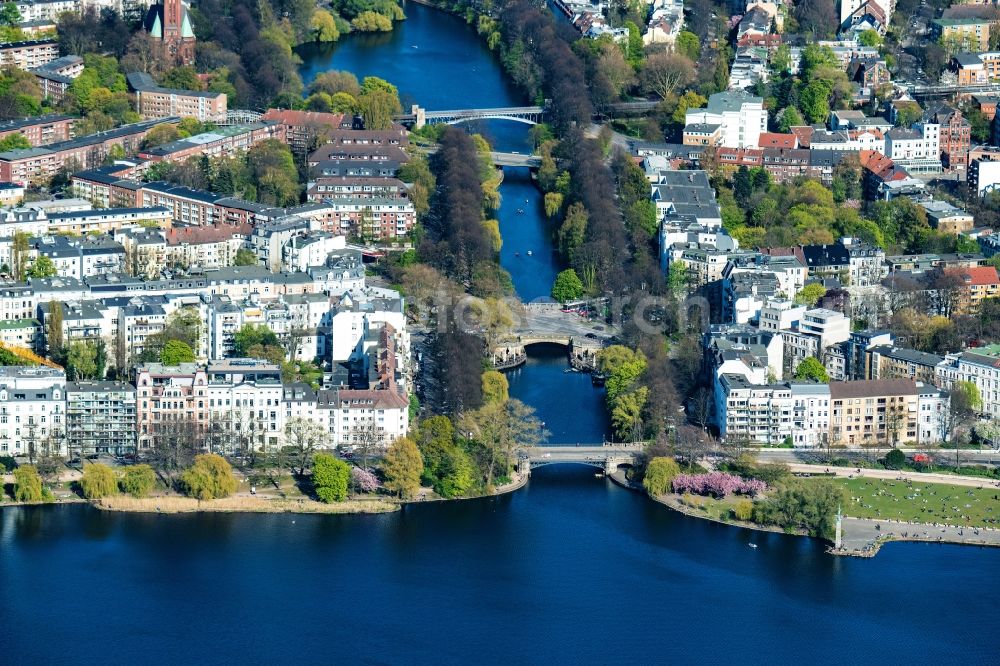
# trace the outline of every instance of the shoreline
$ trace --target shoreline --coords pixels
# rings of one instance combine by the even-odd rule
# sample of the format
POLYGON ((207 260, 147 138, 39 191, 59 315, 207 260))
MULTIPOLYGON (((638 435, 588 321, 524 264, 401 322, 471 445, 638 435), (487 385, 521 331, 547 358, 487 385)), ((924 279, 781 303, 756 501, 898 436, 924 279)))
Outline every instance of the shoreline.
POLYGON ((222 499, 202 501, 198 499, 178 496, 166 496, 139 498, 118 495, 89 502, 95 509, 112 512, 168 514, 199 513, 272 513, 323 514, 375 514, 388 513, 399 510, 400 504, 380 499, 356 500, 327 504, 309 499, 291 499, 236 496, 222 499))
MULTIPOLYGON (((833 556, 870 558, 875 556, 885 544, 895 542, 917 542, 988 547, 1000 547, 1000 530, 989 528, 978 528, 938 525, 927 523, 903 523, 891 520, 873 520, 844 516, 844 531, 850 530, 855 533, 849 540, 856 542, 854 546, 842 545, 839 549, 825 539, 820 539, 828 544, 826 552, 833 556), (931 529, 943 533, 930 536, 931 529), (900 528, 906 526, 905 537, 900 528), (923 531, 922 535, 915 530, 923 531), (992 541, 986 537, 993 537, 992 541)), ((801 537, 815 538, 800 530, 790 532, 781 528, 737 521, 720 520, 700 513, 669 496, 652 497, 628 481, 619 471, 609 476, 613 482, 621 487, 644 495, 651 500, 686 516, 728 526, 801 537)), ((844 543, 848 540, 846 533, 844 543)))
POLYGON ((488 494, 472 496, 445 498, 440 496, 428 498, 426 494, 421 495, 421 499, 416 499, 399 502, 400 506, 430 504, 441 502, 455 502, 466 501, 490 498, 512 493, 524 487, 530 478, 530 474, 523 474, 517 473, 517 478, 513 481, 497 488, 493 494, 488 494))

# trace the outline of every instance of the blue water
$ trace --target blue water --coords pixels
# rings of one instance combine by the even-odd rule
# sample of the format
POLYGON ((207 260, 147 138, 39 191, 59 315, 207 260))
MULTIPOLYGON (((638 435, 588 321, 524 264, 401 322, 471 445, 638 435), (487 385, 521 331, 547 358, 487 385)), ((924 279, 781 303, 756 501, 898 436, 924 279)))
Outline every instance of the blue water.
POLYGON ((10 664, 68 661, 83 663, 417 663, 421 664, 616 663, 811 663, 934 662, 997 663, 992 629, 1000 619, 1000 608, 990 592, 998 558, 996 551, 928 544, 889 545, 872 560, 833 558, 816 541, 776 534, 761 534, 690 519, 595 477, 588 468, 567 466, 538 469, 525 489, 501 498, 407 507, 401 514, 363 517, 263 515, 144 516, 105 514, 84 506, 0 509, 0 620, 4 629, 2 660, 10 664))
MULTIPOLYGON (((80 506, 0 508, 0 663, 347 663, 489 664, 638 663, 998 663, 994 629, 1000 622, 1000 606, 992 596, 1000 550, 929 544, 889 544, 874 560, 829 557, 819 541, 776 534, 756 533, 688 518, 594 476, 590 467, 552 466, 536 470, 526 488, 501 498, 411 506, 396 514, 377 516, 205 515, 181 516, 111 514, 80 506)), ((333 54, 394 80, 402 89, 436 95, 434 109, 460 99, 504 101, 475 81, 504 81, 488 52, 472 50, 468 28, 451 17, 410 4, 404 34, 345 39, 333 54), (381 67, 394 66, 393 50, 373 43, 411 44, 418 26, 428 40, 417 45, 442 50, 441 77, 425 62, 425 81, 403 81, 381 67), (460 77, 463 61, 472 73, 460 77)), ((608 426, 599 394, 584 375, 566 372, 562 351, 535 347, 527 366, 508 375, 512 394, 535 407, 557 443, 600 440, 608 426)), ((523 297, 531 298, 550 282, 544 263, 521 270, 506 254, 518 244, 541 244, 546 232, 500 211, 506 248, 502 257, 523 297)), ((514 178, 503 187, 530 187, 514 178)))

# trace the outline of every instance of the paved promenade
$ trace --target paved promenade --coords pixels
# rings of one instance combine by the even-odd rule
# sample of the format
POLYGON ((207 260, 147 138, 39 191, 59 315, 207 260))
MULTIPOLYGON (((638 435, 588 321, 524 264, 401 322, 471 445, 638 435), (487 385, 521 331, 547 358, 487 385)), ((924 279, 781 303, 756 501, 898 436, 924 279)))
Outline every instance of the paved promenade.
POLYGON ((830 550, 838 554, 863 555, 874 556, 881 544, 887 541, 920 541, 995 546, 1000 546, 1000 530, 993 528, 973 528, 953 525, 913 523, 885 520, 860 519, 845 517, 843 521, 843 545, 841 551, 830 550))
POLYGON ((793 463, 788 463, 789 468, 794 473, 829 474, 845 478, 867 478, 887 480, 907 480, 926 483, 938 483, 979 488, 1000 488, 1000 481, 982 477, 929 473, 875 469, 853 468, 793 463))

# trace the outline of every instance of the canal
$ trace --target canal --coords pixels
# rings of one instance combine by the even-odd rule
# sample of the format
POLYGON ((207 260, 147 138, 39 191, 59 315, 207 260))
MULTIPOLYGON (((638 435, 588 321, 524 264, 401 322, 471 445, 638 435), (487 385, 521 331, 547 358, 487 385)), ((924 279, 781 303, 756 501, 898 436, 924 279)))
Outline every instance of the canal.
MULTIPOLYGON (((873 560, 832 558, 816 540, 733 528, 682 516, 574 465, 538 468, 526 488, 498 498, 409 506, 397 514, 374 516, 206 515, 168 516, 105 513, 86 506, 0 507, 0 660, 4 663, 268 663, 310 662, 450 664, 588 663, 871 663, 876 661, 997 663, 992 627, 1000 623, 1000 607, 990 594, 1000 551, 935 544, 890 544, 873 560)), ((493 59, 462 21, 411 3, 403 29, 389 36, 350 36, 334 47, 305 58, 304 76, 332 67, 389 77, 408 95, 424 95, 442 109, 466 99, 494 105, 518 100, 493 59), (436 49, 439 59, 416 59, 436 49)), ((584 376, 566 372, 560 349, 540 348, 525 367, 510 375, 512 393, 537 408, 559 444, 600 437, 607 426, 598 395, 584 376)), ((526 299, 546 293, 550 276, 530 264, 521 271, 510 253, 542 247, 548 233, 527 179, 516 174, 506 182, 505 208, 525 198, 515 218, 501 211, 505 243, 504 261, 526 299), (520 180, 523 196, 509 194, 520 180)), ((524 128, 490 128, 513 141, 524 128)))
MULTIPOLYGON (((376 75, 398 86, 404 107, 416 103, 429 110, 520 106, 529 102, 508 80, 495 57, 472 28, 460 18, 410 2, 406 7, 407 18, 390 34, 351 35, 333 44, 310 44, 297 49, 304 62, 300 71, 306 85, 317 75, 331 69, 351 71, 360 79, 376 75)), ((512 396, 532 406, 551 434, 551 443, 599 442, 611 434, 603 399, 603 392, 593 388, 587 376, 568 372, 565 352, 532 347, 527 365, 509 375, 512 396)), ((549 297, 556 274, 562 268, 558 254, 554 251, 552 223, 545 217, 542 197, 526 168, 505 168, 501 207, 497 214, 503 241, 499 262, 511 275, 517 295, 525 302, 549 297)), ((488 121, 465 124, 466 129, 484 134, 498 150, 528 153, 531 149, 527 125, 509 121, 488 121)))

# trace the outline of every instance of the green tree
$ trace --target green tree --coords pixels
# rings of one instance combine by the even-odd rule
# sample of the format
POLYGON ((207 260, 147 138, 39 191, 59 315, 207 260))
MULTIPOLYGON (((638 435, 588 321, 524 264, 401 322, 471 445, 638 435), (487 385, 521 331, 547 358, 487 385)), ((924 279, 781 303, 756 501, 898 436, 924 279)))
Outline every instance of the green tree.
POLYGON ((326 503, 341 502, 347 499, 348 491, 351 476, 350 465, 328 453, 317 453, 313 459, 312 474, 312 481, 315 493, 320 500, 326 503))
POLYGON ((820 361, 816 357, 810 356, 801 361, 797 367, 794 376, 798 380, 811 381, 825 383, 829 383, 829 376, 826 369, 820 361))
POLYGON ((250 355, 252 348, 260 346, 265 347, 278 345, 279 341, 277 335, 264 325, 244 324, 233 336, 232 348, 234 357, 245 357, 250 355))
POLYGON ((679 33, 676 39, 675 47, 677 51, 685 55, 694 62, 698 61, 701 55, 701 45, 698 36, 692 32, 685 30, 679 33))
POLYGON ((643 479, 643 485, 648 494, 652 497, 658 497, 671 491, 673 479, 681 473, 679 465, 673 458, 665 457, 656 457, 649 461, 646 467, 645 475, 643 479))
POLYGON ((804 125, 805 122, 798 110, 794 107, 786 107, 780 115, 779 126, 779 130, 785 133, 789 132, 791 127, 800 126, 804 125))
POLYGON ((836 513, 847 497, 842 487, 828 480, 813 481, 795 480, 786 482, 781 486, 768 493, 768 498, 754 503, 754 521, 764 524, 772 524, 791 529, 804 529, 811 535, 831 540, 834 534, 836 513))
POLYGON ((557 233, 557 240, 561 254, 568 261, 572 261, 576 252, 584 243, 586 236, 586 232, 589 221, 589 215, 582 203, 577 202, 572 204, 567 208, 564 220, 557 233))
POLYGON ((880 34, 875 30, 869 29, 860 33, 858 40, 863 46, 870 47, 877 47, 881 46, 884 40, 880 34))
POLYGON ((811 283, 804 286, 795 297, 795 303, 802 305, 806 305, 813 308, 826 293, 826 289, 821 283, 811 283))
POLYGON ((170 366, 176 366, 182 363, 189 363, 194 362, 196 357, 191 347, 184 342, 179 340, 170 340, 164 346, 160 353, 160 362, 165 365, 170 366))
POLYGON ((17 133, 12 133, 0 139, 0 152, 4 152, 12 150, 31 148, 31 144, 24 135, 17 133))
POLYGON ((51 300, 48 305, 48 309, 45 319, 47 353, 52 357, 60 355, 62 350, 63 342, 63 307, 61 302, 51 300))
POLYGON ((258 265, 258 259, 256 254, 252 250, 245 248, 240 248, 237 252, 234 258, 234 266, 251 266, 258 265))
POLYGON ((20 502, 39 502, 45 499, 45 491, 37 468, 33 465, 20 465, 13 471, 14 481, 14 500, 20 502))
POLYGON ((561 303, 578 299, 584 294, 584 287, 582 282, 574 269, 570 268, 562 271, 558 274, 555 280, 551 291, 552 297, 561 303))
POLYGON ((884 466, 888 469, 895 470, 901 469, 906 463, 906 457, 904 453, 896 447, 887 452, 883 462, 884 466))
POLYGON ((129 466, 123 473, 119 481, 119 486, 122 492, 136 498, 142 498, 148 496, 155 486, 156 482, 155 473, 151 466, 145 464, 129 466))
POLYGON ((19 11, 16 3, 12 2, 8 2, 0 6, 0 25, 14 27, 21 23, 23 19, 19 11))
POLYGON ((351 22, 352 29, 361 32, 389 32, 393 30, 392 21, 387 17, 373 11, 366 11, 355 17, 351 22))
POLYGON ((30 236, 26 232, 20 231, 15 231, 13 238, 11 250, 11 270, 16 281, 24 281, 28 267, 30 246, 29 244, 30 236))
POLYGON ((632 391, 620 394, 614 399, 611 411, 611 419, 616 435, 620 440, 631 441, 637 441, 642 435, 642 414, 647 402, 649 393, 649 389, 643 386, 632 391))
POLYGON ((544 204, 546 215, 551 218, 556 217, 561 210, 564 198, 563 195, 557 192, 549 192, 544 195, 544 204))
POLYGON ((79 485, 86 499, 98 499, 118 493, 118 481, 114 471, 107 465, 97 463, 85 465, 79 485))
POLYGON ((743 521, 748 521, 752 518, 753 512, 753 504, 752 500, 746 499, 742 499, 737 501, 733 508, 733 514, 736 519, 743 521))
POLYGON ((291 150, 286 144, 274 139, 268 139, 252 147, 245 155, 250 172, 251 182, 256 184, 258 202, 276 206, 288 206, 298 204, 300 192, 298 172, 291 150))
POLYGON ((920 120, 924 112, 917 102, 912 101, 910 102, 903 102, 896 105, 896 113, 895 126, 900 127, 907 128, 920 120))
POLYGON ((200 454, 195 457, 194 464, 181 475, 181 485, 187 495, 202 500, 220 499, 227 497, 236 491, 238 484, 230 465, 223 457, 216 454, 200 454))
POLYGON ((503 373, 495 370, 489 370, 482 373, 481 377, 483 398, 484 402, 506 402, 509 398, 509 385, 507 380, 503 373))
POLYGON ((423 467, 423 460, 419 449, 413 440, 404 437, 396 440, 390 447, 383 461, 382 470, 385 477, 385 488, 403 498, 409 498, 415 496, 420 487, 420 480, 423 467))
POLYGON ((365 91, 363 86, 363 92, 355 100, 355 109, 364 119, 366 129, 373 130, 385 130, 390 128, 393 122, 393 116, 400 113, 402 108, 397 94, 383 88, 371 88, 365 91))
POLYGON ((31 264, 26 273, 27 278, 45 278, 57 276, 57 269, 54 263, 48 256, 41 255, 31 264))
POLYGON ((97 378, 96 350, 95 345, 88 341, 78 340, 70 343, 67 356, 67 368, 68 374, 72 375, 73 380, 77 381, 97 378))
POLYGON ((671 117, 674 123, 681 125, 685 124, 686 120, 686 112, 690 109, 703 108, 707 103, 707 98, 693 91, 687 90, 678 100, 677 105, 671 117))
POLYGON ((333 16, 327 11, 317 8, 314 12, 311 19, 310 25, 313 32, 313 39, 317 42, 336 42, 339 38, 340 34, 333 16))

